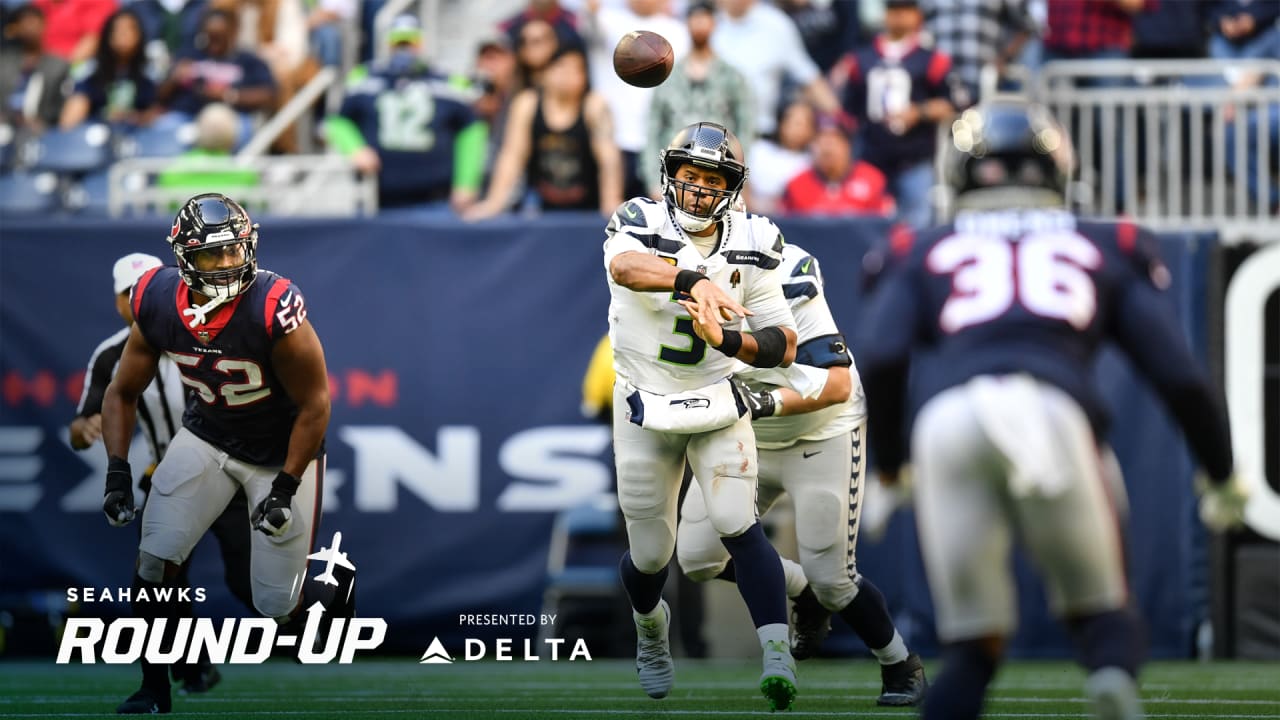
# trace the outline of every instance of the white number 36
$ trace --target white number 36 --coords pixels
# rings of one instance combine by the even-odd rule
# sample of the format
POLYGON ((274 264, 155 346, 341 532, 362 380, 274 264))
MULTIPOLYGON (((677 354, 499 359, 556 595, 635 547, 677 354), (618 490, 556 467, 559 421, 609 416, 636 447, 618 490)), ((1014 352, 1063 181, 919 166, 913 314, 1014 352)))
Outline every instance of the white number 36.
POLYGON ((1088 271, 1102 266, 1102 254, 1090 241, 1073 231, 1039 233, 1014 242, 997 236, 958 234, 942 240, 929 253, 925 262, 932 273, 952 275, 953 290, 942 309, 939 320, 941 330, 950 333, 989 321, 1003 314, 1017 301, 1031 313, 1067 322, 1077 329, 1083 329, 1092 322, 1097 308, 1096 288, 1088 271))

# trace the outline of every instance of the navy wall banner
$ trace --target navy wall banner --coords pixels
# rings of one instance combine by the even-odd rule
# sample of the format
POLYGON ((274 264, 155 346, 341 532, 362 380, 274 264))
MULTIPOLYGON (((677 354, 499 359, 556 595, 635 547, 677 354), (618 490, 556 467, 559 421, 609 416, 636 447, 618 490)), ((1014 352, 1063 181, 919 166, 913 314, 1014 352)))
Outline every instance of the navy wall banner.
MULTIPOLYGON (((509 637, 513 628, 460 628, 459 614, 539 612, 554 513, 613 489, 609 430, 580 415, 581 379, 594 346, 607 329, 602 220, 595 216, 509 220, 470 225, 377 219, 344 222, 262 219, 259 264, 294 280, 306 297, 310 317, 325 347, 333 397, 323 515, 317 547, 342 531, 342 549, 357 567, 359 614, 388 620, 386 650, 421 653, 434 635, 451 645, 490 632, 509 637)), ((124 254, 143 250, 172 263, 165 221, 6 223, 0 233, 0 599, 64 593, 67 587, 128 587, 136 551, 138 527, 111 529, 100 512, 106 460, 100 444, 81 454, 70 449, 66 427, 72 419, 90 352, 121 325, 112 304, 111 265, 124 254)), ((1205 607, 1204 538, 1195 517, 1189 457, 1179 434, 1152 396, 1117 356, 1107 356, 1098 371, 1117 416, 1113 438, 1130 490, 1130 565, 1135 597, 1149 622, 1153 656, 1185 656, 1205 607)), ((933 647, 930 603, 909 513, 900 513, 881 542, 862 541, 858 566, 883 589, 910 644, 933 647)), ((854 335, 862 255, 887 229, 877 221, 783 221, 785 237, 820 257, 835 315, 848 335, 854 335)), ((1163 248, 1175 278, 1174 300, 1196 347, 1203 348, 1205 260, 1210 244, 1192 238, 1168 237, 1163 248)), ((1026 568, 1020 568, 1021 626, 1013 651, 1024 656, 1069 656, 1069 643, 1045 610, 1043 592, 1026 568)), ((223 585, 217 553, 206 539, 196 553, 191 582, 209 589, 203 614, 244 615, 223 585)), ((144 467, 145 447, 140 437, 134 445, 134 468, 144 467)), ((128 613, 123 604, 93 610, 128 613)))

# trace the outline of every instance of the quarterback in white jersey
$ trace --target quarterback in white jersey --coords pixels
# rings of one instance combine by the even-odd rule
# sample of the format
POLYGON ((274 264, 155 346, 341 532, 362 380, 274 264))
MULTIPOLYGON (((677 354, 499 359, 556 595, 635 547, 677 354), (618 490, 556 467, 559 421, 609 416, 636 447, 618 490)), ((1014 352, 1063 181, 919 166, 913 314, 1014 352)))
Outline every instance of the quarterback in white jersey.
POLYGON ((784 577, 779 557, 764 535, 755 510, 757 459, 749 409, 731 377, 738 360, 762 368, 790 365, 796 354, 796 333, 777 270, 782 258, 783 236, 768 219, 733 210, 747 175, 740 143, 725 127, 704 121, 682 129, 661 154, 663 202, 637 198, 624 203, 609 221, 604 249, 610 289, 610 337, 615 354, 614 439, 619 501, 626 525, 629 549, 620 562, 620 574, 633 608, 638 637, 637 666, 641 686, 652 698, 666 697, 675 682, 668 637, 671 611, 660 595, 675 547, 678 498, 686 459, 696 475, 708 479, 701 492, 710 528, 732 558, 742 581, 738 584, 762 643, 764 671, 759 686, 774 710, 791 708, 796 692, 795 667, 788 636, 784 577))
MULTIPOLYGON (((856 570, 855 549, 860 515, 866 424, 865 401, 857 371, 825 299, 819 261, 796 245, 785 245, 781 268, 784 292, 795 318, 799 336, 796 362, 785 374, 777 370, 744 369, 736 375, 752 415, 759 453, 758 514, 766 513, 785 491, 794 500, 800 565, 784 559, 788 592, 795 600, 793 654, 798 660, 814 655, 830 627, 830 613, 838 613, 856 632, 881 663, 882 681, 879 705, 902 706, 919 704, 927 685, 919 657, 910 653, 895 629, 880 590, 856 570)), ((736 579, 736 567, 716 535, 695 480, 682 505, 677 544, 680 567, 693 580, 736 579)))

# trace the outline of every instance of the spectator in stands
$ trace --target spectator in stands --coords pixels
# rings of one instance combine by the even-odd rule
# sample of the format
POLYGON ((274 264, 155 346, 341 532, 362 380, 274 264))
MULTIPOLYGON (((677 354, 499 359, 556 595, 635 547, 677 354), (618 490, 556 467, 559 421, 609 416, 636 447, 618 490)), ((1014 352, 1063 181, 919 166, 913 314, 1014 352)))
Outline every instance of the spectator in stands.
POLYGON ((1178 0, 1171 2, 1160 2, 1154 7, 1148 8, 1133 17, 1133 40, 1130 55, 1135 58, 1173 59, 1197 59, 1206 57, 1207 29, 1210 15, 1217 0, 1178 0))
POLYGON ((1025 43, 1037 33, 1038 29, 1030 13, 1028 0, 970 0, 966 2, 951 0, 924 0, 922 7, 925 17, 925 27, 932 36, 938 50, 950 57, 958 79, 966 90, 963 106, 978 100, 981 71, 984 66, 993 66, 999 76, 1003 76, 1007 66, 1017 61, 1025 43))
POLYGON ((209 8, 209 0, 134 0, 128 6, 137 13, 143 22, 143 34, 148 40, 147 50, 149 73, 155 78, 163 78, 168 76, 174 58, 195 49, 195 41, 200 31, 201 22, 209 8))
POLYGON ((1276 53, 1280 28, 1276 21, 1280 18, 1280 3, 1273 0, 1219 0, 1211 12, 1211 25, 1213 33, 1210 39, 1210 56, 1219 59, 1235 59, 1258 58, 1280 59, 1276 53))
POLYGON ((430 214, 460 212, 474 203, 482 180, 486 140, 486 126, 476 118, 471 104, 475 98, 465 78, 451 78, 434 71, 422 58, 423 32, 417 17, 403 14, 394 20, 387 35, 392 51, 387 60, 355 68, 339 115, 326 120, 329 144, 351 159, 358 171, 378 174, 380 207, 411 207, 430 214))
MULTIPOLYGON (((319 62, 309 54, 307 22, 302 0, 214 0, 214 6, 238 12, 240 30, 237 40, 238 49, 254 53, 265 62, 270 69, 276 86, 276 107, 283 107, 319 70, 319 62)), ((298 152, 296 129, 291 124, 274 141, 271 148, 286 155, 298 152)))
POLYGON ((839 102, 814 62, 806 51, 798 31, 789 18, 774 6, 756 0, 723 0, 712 42, 716 53, 743 73, 751 83, 756 102, 756 133, 763 135, 775 131, 778 106, 783 95, 784 81, 788 81, 803 89, 808 99, 823 112, 839 112, 839 102))
POLYGON ((103 26, 95 59, 87 76, 76 84, 74 92, 63 108, 59 125, 66 130, 88 120, 136 127, 149 124, 156 113, 156 83, 146 74, 146 52, 141 20, 133 10, 127 6, 112 15, 103 26))
MULTIPOLYGON (((1048 28, 1045 40, 1045 61, 1060 59, 1113 59, 1129 57, 1133 34, 1133 17, 1145 9, 1149 0, 1096 0, 1085 2, 1078 0, 1048 0, 1048 28)), ((1114 81, 1100 79, 1095 86, 1114 85, 1114 81)))
POLYGON ((344 27, 354 22, 358 11, 357 0, 309 0, 306 4, 309 9, 306 17, 311 53, 323 66, 339 67, 343 64, 344 50, 344 27))
POLYGON ((506 211, 523 172, 529 199, 543 210, 593 210, 605 215, 611 214, 623 200, 620 152, 613 141, 612 120, 603 98, 590 90, 586 58, 580 47, 567 46, 559 49, 544 77, 543 89, 524 89, 513 101, 493 180, 483 200, 463 215, 468 221, 488 218, 506 211))
POLYGON ((748 183, 750 194, 748 203, 752 211, 761 214, 770 214, 780 210, 780 203, 788 182, 810 167, 811 158, 809 149, 817 134, 817 112, 807 101, 797 100, 785 106, 780 114, 776 132, 757 141, 748 152, 750 172, 748 183))
POLYGON ((48 30, 45 37, 45 47, 50 53, 67 60, 72 66, 95 57, 101 28, 107 19, 118 7, 117 0, 31 0, 33 4, 43 12, 48 24, 48 30))
POLYGON ((534 19, 523 23, 515 36, 516 57, 521 88, 531 88, 540 86, 543 73, 560 46, 561 42, 554 28, 545 21, 534 19))
POLYGON ((238 32, 238 19, 234 13, 214 8, 207 13, 202 23, 196 49, 184 52, 178 58, 169 76, 158 90, 159 102, 169 110, 157 121, 167 126, 178 125, 191 121, 206 105, 215 102, 225 103, 237 111, 242 119, 238 145, 245 143, 252 133, 252 113, 271 111, 276 105, 277 89, 268 66, 253 53, 235 49, 234 42, 238 32))
POLYGON ((558 45, 574 45, 578 47, 585 47, 578 30, 578 18, 574 13, 562 7, 557 0, 529 0, 526 9, 500 23, 499 29, 506 33, 515 47, 519 48, 523 28, 530 22, 544 22, 551 27, 558 41, 558 45))
POLYGON ((177 158, 171 166, 160 173, 156 184, 163 188, 185 188, 201 192, 219 192, 241 196, 241 191, 259 185, 258 171, 235 164, 232 156, 239 134, 239 118, 234 110, 222 103, 213 103, 205 106, 195 120, 196 138, 193 148, 177 158))
POLYGON ((308 28, 302 0, 213 0, 215 7, 237 13, 238 33, 235 41, 238 48, 253 53, 268 64, 277 83, 281 104, 288 99, 297 85, 296 75, 309 57, 308 28))
MULTIPOLYGON (((1132 49, 1134 17, 1155 0, 1113 0, 1086 2, 1078 0, 1048 0, 1048 32, 1044 41, 1044 60, 1114 60, 1128 58, 1132 49)), ((1118 126, 1113 137, 1105 137, 1101 130, 1101 112, 1093 112, 1090 118, 1078 118, 1069 123, 1078 136, 1071 139, 1078 146, 1082 140, 1078 129, 1088 121, 1099 130, 1094 133, 1095 145, 1093 155, 1097 160, 1094 168, 1080 168, 1086 183, 1105 188, 1107 179, 1102 177, 1103 156, 1123 156, 1122 132, 1118 126)), ((1128 77, 1113 75, 1100 75, 1077 81, 1080 87, 1109 88, 1125 87, 1131 83, 1128 77)), ((1123 209, 1126 182, 1121 169, 1122 163, 1117 163, 1114 191, 1114 203, 1123 209)))
POLYGON ((815 62, 823 74, 827 73, 847 50, 863 44, 862 29, 858 11, 858 3, 838 0, 817 1, 811 0, 778 0, 777 5, 796 25, 808 54, 815 62))
POLYGON ((481 93, 472 105, 476 115, 486 126, 487 138, 485 167, 485 177, 489 176, 499 151, 510 103, 518 88, 516 60, 506 33, 496 33, 481 40, 476 51, 474 83, 481 93))
POLYGON ((666 0, 628 0, 623 7, 601 7, 601 0, 587 0, 581 31, 587 44, 591 75, 596 80, 595 89, 606 102, 614 119, 615 142, 621 151, 623 160, 624 197, 645 196, 647 192, 638 168, 638 162, 647 142, 646 131, 654 89, 636 87, 621 80, 613 70, 612 62, 614 49, 623 36, 634 30, 648 30, 663 36, 672 46, 676 59, 683 59, 689 51, 689 38, 686 25, 665 11, 666 0))
POLYGON ((716 23, 715 5, 711 0, 694 0, 688 4, 686 24, 692 46, 688 56, 677 61, 669 78, 655 90, 649 110, 645 151, 637 162, 647 195, 657 198, 660 194, 660 171, 659 154, 680 129, 704 120, 718 123, 732 130, 740 139, 749 155, 754 131, 755 106, 749 82, 744 75, 717 55, 712 49, 711 42, 716 23))
POLYGON ((852 150, 852 129, 847 121, 837 116, 824 115, 819 118, 817 134, 811 145, 812 166, 789 181, 782 198, 781 209, 788 214, 815 216, 892 215, 894 208, 893 198, 887 194, 885 176, 873 166, 854 157, 852 150))
POLYGON ((954 95, 959 84, 953 73, 949 57, 931 46, 928 36, 921 33, 923 17, 916 0, 886 0, 885 27, 872 44, 846 56, 833 70, 846 110, 859 120, 863 135, 863 158, 886 175, 901 220, 919 229, 929 225, 931 218, 930 191, 934 182, 933 162, 938 124, 948 122, 956 112, 954 95))
POLYGON ((33 5, 22 5, 6 14, 3 25, 4 42, 0 52, 0 122, 37 133, 57 123, 66 97, 66 89, 69 69, 66 61, 46 51, 44 41, 46 24, 44 13, 33 5))

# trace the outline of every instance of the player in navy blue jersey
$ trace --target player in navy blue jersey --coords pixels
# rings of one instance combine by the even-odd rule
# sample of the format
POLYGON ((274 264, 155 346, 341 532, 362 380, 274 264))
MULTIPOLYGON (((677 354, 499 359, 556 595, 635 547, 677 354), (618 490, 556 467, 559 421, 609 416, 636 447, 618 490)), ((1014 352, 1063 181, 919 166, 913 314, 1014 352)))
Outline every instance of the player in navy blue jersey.
MULTIPOLYGON (((128 453, 140 396, 155 375, 162 354, 175 361, 193 398, 187 405, 181 427, 152 476, 152 489, 144 509, 133 600, 134 614, 146 618, 175 618, 175 603, 159 599, 154 591, 173 584, 180 565, 239 488, 243 488, 253 509, 251 580, 254 606, 261 614, 284 622, 299 609, 302 580, 322 497, 323 443, 330 407, 323 347, 309 321, 303 295, 291 281, 256 266, 258 227, 239 204, 218 193, 193 196, 179 211, 168 237, 178 266, 152 269, 139 279, 131 296, 134 324, 102 406, 103 437, 109 459, 103 510, 112 526, 126 525, 135 516, 128 453)), ((168 668, 143 661, 143 686, 116 710, 124 714, 170 712, 168 668)))
POLYGON ((1083 222, 1064 209, 1064 192, 1071 159, 1067 137, 1042 107, 1002 101, 966 111, 953 126, 947 169, 959 211, 953 223, 913 236, 897 234, 887 269, 876 285, 860 329, 859 354, 867 396, 875 463, 883 478, 893 481, 908 461, 907 426, 920 540, 945 651, 943 668, 926 700, 923 718, 976 718, 1016 620, 1016 594, 1008 559, 1015 537, 1029 551, 1046 582, 1051 610, 1066 623, 1088 675, 1085 688, 1100 718, 1133 718, 1141 715, 1135 680, 1144 650, 1140 621, 1129 605, 1119 516, 1123 491, 1101 471, 1107 425, 1106 406, 1092 380, 1094 358, 1103 342, 1116 342, 1159 393, 1214 484, 1201 511, 1218 528, 1239 522, 1244 499, 1235 480, 1227 416, 1216 392, 1188 348, 1163 293, 1171 281, 1150 232, 1128 223, 1083 222))
POLYGON ((883 172, 898 206, 899 218, 916 228, 925 228, 932 218, 928 192, 934 183, 933 162, 938 124, 952 118, 956 108, 968 105, 967 93, 953 71, 950 57, 933 47, 928 35, 921 32, 923 17, 915 0, 886 0, 885 30, 866 46, 843 57, 832 70, 832 79, 845 111, 858 118, 862 134, 862 159, 883 172))
POLYGON ((422 30, 413 16, 398 16, 389 31, 392 52, 387 60, 354 69, 339 115, 326 121, 330 143, 353 161, 359 170, 378 173, 380 206, 433 205, 444 207, 446 202, 457 212, 473 204, 482 183, 487 142, 487 128, 470 107, 477 95, 466 80, 437 73, 420 56, 422 30))

